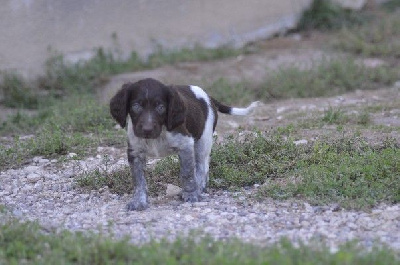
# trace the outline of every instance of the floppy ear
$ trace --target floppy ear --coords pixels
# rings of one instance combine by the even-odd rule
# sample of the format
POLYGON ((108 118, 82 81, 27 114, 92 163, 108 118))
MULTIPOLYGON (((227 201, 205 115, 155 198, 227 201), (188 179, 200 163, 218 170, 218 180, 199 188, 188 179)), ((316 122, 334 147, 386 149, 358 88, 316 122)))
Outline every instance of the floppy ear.
POLYGON ((123 129, 126 125, 126 120, 128 113, 128 105, 130 98, 131 91, 133 87, 134 84, 130 83, 125 83, 122 87, 110 101, 110 112, 112 116, 119 124, 123 129))
POLYGON ((169 87, 168 102, 167 124, 167 130, 172 130, 185 122, 185 108, 184 103, 180 96, 174 88, 169 87))

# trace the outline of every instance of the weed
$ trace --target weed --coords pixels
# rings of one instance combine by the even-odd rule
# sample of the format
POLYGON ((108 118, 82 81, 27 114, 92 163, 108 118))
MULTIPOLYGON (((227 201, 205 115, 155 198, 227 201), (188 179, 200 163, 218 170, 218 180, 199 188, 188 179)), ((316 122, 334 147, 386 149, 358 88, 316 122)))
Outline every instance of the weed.
POLYGON ((19 165, 25 162, 26 157, 27 149, 24 144, 19 138, 20 137, 14 137, 12 144, 1 144, 0 147, 0 170, 3 170, 14 166, 19 165))
POLYGON ((323 204, 337 202, 346 208, 367 208, 373 206, 382 201, 393 203, 400 202, 400 195, 399 177, 397 173, 399 169, 400 155, 397 148, 387 147, 388 148, 375 149, 366 145, 357 138, 352 139, 341 139, 332 143, 327 143, 317 142, 304 154, 302 159, 297 159, 295 170, 287 172, 281 177, 286 178, 286 181, 278 181, 273 179, 269 179, 259 193, 261 197, 266 196, 270 196, 274 198, 284 199, 294 197, 306 198, 311 202, 317 204, 323 204), (292 179, 287 179, 288 176, 292 176, 292 179))
POLYGON ((104 187, 108 187, 112 193, 119 194, 128 194, 132 193, 133 182, 130 174, 130 170, 129 166, 126 166, 121 169, 111 172, 109 172, 105 169, 97 169, 91 172, 85 172, 80 175, 76 177, 76 182, 78 186, 86 190, 97 190, 104 187))
POLYGON ((386 1, 381 4, 382 8, 387 11, 389 12, 393 12, 397 11, 400 7, 400 0, 388 0, 390 1, 386 1))
POLYGON ((370 17, 362 13, 344 9, 339 6, 332 1, 328 0, 314 0, 311 5, 309 9, 304 12, 298 24, 298 30, 311 30, 315 29, 320 30, 331 30, 338 29, 351 26, 359 25, 363 23, 370 17))
POLYGON ((399 40, 400 34, 400 23, 399 12, 394 12, 396 13, 388 15, 383 19, 378 19, 372 23, 352 29, 342 29, 340 32, 334 45, 338 49, 357 54, 360 54, 364 56, 399 57, 400 55, 400 44, 399 40))
POLYGON ((153 68, 168 64, 172 64, 184 61, 207 61, 225 58, 235 56, 246 51, 239 49, 235 49, 229 46, 224 46, 213 49, 204 48, 198 45, 191 49, 185 48, 175 51, 167 51, 160 47, 157 52, 149 56, 147 61, 140 58, 136 52, 132 52, 130 57, 125 60, 118 58, 110 51, 99 48, 93 58, 87 61, 80 61, 75 64, 66 63, 62 55, 56 52, 46 61, 45 74, 34 81, 28 83, 21 77, 16 74, 10 73, 3 74, 3 81, 0 85, 0 90, 3 95, 5 104, 10 107, 41 109, 51 104, 53 99, 69 97, 72 94, 92 94, 96 88, 107 82, 111 75, 126 72, 153 68))
POLYGON ((330 96, 360 89, 364 90, 380 88, 394 83, 398 78, 400 74, 399 69, 382 66, 374 68, 368 68, 355 62, 353 58, 347 59, 326 60, 310 69, 301 69, 297 67, 291 67, 278 70, 272 73, 270 78, 267 79, 263 85, 256 90, 256 97, 266 99, 293 98, 298 97, 302 98, 307 97, 315 97, 330 96))
MULTIPOLYGON (((125 137, 122 130, 118 131, 114 129, 114 123, 109 113, 107 106, 99 104, 92 98, 88 96, 82 96, 78 98, 71 97, 60 103, 51 107, 47 108, 46 112, 40 113, 31 117, 21 114, 14 117, 14 122, 18 122, 18 126, 12 130, 14 133, 24 128, 27 130, 23 133, 31 132, 36 134, 32 137, 22 141, 17 137, 10 143, 5 146, 0 145, 0 168, 6 168, 19 165, 33 156, 47 156, 64 155, 70 152, 74 152, 78 154, 87 154, 100 144, 105 145, 112 144, 118 146, 122 146, 125 142, 125 137)), ((10 124, 3 129, 10 129, 10 124)), ((9 120, 6 122, 16 125, 9 120)))
POLYGON ((335 109, 331 107, 328 108, 328 109, 324 111, 324 115, 322 119, 323 122, 330 124, 341 124, 345 123, 348 119, 348 118, 344 113, 343 111, 339 109, 335 109))
POLYGON ((260 131, 254 134, 244 134, 240 140, 234 137, 230 137, 223 143, 215 145, 212 152, 210 167, 210 186, 214 188, 235 189, 246 186, 263 183, 267 177, 274 177, 280 175, 294 166, 293 162, 296 156, 300 155, 293 142, 287 141, 279 134, 274 134, 264 137, 260 131))
MULTIPOLYGON (((119 169, 111 172, 110 172, 105 169, 97 169, 91 172, 84 172, 80 175, 76 177, 76 181, 77 185, 85 190, 97 190, 106 186, 110 189, 111 192, 119 195, 132 193, 132 191, 134 184, 130 171, 130 167, 127 165, 119 169)), ((148 181, 148 187, 149 195, 153 197, 164 195, 166 190, 166 184, 173 184, 178 186, 180 185, 179 172, 179 163, 176 156, 169 156, 156 163, 155 167, 149 168, 146 173, 148 181)))
POLYGON ((119 60, 110 52, 99 48, 95 56, 91 59, 87 61, 81 61, 72 65, 65 62, 63 56, 60 54, 55 54, 46 61, 46 74, 39 78, 39 88, 52 91, 58 91, 64 95, 68 95, 71 93, 93 93, 95 88, 103 84, 108 81, 109 76, 123 72, 144 69, 145 67, 144 63, 140 60, 136 53, 132 53, 130 58, 126 60, 119 60))
POLYGON ((200 45, 195 45, 192 49, 185 48, 178 50, 166 50, 161 46, 159 46, 157 51, 153 54, 149 56, 146 65, 149 68, 153 68, 161 66, 167 64, 175 64, 179 62, 209 61, 213 60, 224 59, 229 57, 233 57, 243 53, 246 50, 236 49, 228 45, 224 45, 213 49, 205 48, 200 45))
POLYGON ((371 118, 369 113, 368 112, 364 110, 365 111, 363 111, 357 115, 356 119, 356 123, 360 125, 364 125, 364 126, 369 124, 371 122, 371 118))
POLYGON ((15 108, 27 108, 31 109, 33 108, 37 108, 39 104, 39 100, 40 96, 35 94, 26 82, 22 77, 14 73, 4 73, 2 76, 2 82, 0 85, 0 90, 3 95, 3 104, 8 107, 15 108))
POLYGON ((254 91, 252 89, 246 88, 246 84, 241 82, 237 83, 233 83, 226 80, 227 79, 220 78, 209 86, 207 86, 207 90, 214 98, 223 102, 228 102, 232 104, 246 104, 255 99, 254 91))

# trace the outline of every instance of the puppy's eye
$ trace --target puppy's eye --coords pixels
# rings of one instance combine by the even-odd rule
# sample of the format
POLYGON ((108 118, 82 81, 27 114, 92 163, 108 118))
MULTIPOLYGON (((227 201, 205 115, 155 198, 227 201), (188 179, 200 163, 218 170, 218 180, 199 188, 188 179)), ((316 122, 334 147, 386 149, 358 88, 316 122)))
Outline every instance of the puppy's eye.
POLYGON ((140 113, 143 109, 143 107, 138 103, 134 103, 136 104, 133 104, 132 108, 133 112, 138 113, 140 113))
POLYGON ((159 103, 156 107, 156 111, 160 114, 163 114, 165 111, 165 106, 164 105, 160 103, 160 105, 159 103))

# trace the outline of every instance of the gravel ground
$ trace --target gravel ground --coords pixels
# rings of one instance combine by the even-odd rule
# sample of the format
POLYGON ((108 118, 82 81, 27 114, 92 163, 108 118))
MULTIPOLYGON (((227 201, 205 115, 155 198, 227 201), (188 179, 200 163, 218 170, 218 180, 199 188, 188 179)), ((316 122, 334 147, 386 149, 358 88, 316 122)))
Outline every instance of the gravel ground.
POLYGON ((113 170, 127 163, 124 157, 124 151, 112 148, 98 148, 98 156, 80 160, 72 160, 63 163, 38 157, 34 158, 32 163, 20 169, 13 169, 0 173, 0 204, 4 204, 18 218, 37 221, 44 227, 50 229, 89 230, 110 232, 117 237, 129 236, 134 243, 144 243, 153 238, 174 238, 178 235, 185 235, 197 230, 201 233, 207 233, 219 239, 237 237, 247 242, 267 243, 277 241, 283 236, 295 241, 325 240, 334 250, 337 245, 350 240, 356 239, 366 246, 370 246, 377 241, 385 243, 395 249, 400 250, 400 205, 382 205, 368 212, 342 210, 334 205, 330 206, 314 207, 302 201, 290 201, 283 202, 272 200, 261 202, 252 201, 247 195, 253 192, 257 187, 240 192, 215 191, 205 195, 203 201, 193 204, 180 202, 174 195, 174 187, 170 186, 168 196, 152 200, 151 207, 143 212, 128 212, 125 207, 130 195, 120 196, 109 192, 107 188, 85 193, 75 187, 74 178, 83 171, 89 171, 104 165, 103 155, 107 153, 112 165, 107 168, 113 170))

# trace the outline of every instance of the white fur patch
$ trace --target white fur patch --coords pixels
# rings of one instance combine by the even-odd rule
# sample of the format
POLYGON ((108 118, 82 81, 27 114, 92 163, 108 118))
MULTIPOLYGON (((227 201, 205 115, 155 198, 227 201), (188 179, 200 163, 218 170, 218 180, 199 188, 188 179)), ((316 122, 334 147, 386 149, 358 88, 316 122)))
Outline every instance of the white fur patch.
POLYGON ((173 153, 180 150, 193 147, 194 142, 193 138, 188 136, 183 135, 178 133, 172 133, 167 131, 164 125, 160 136, 155 139, 146 139, 135 136, 131 119, 128 119, 128 141, 132 147, 134 155, 146 154, 148 156, 158 158, 164 157, 173 153))
POLYGON ((204 130, 201 137, 196 143, 195 151, 196 163, 196 178, 199 185, 204 189, 208 181, 209 159, 213 142, 213 125, 215 119, 213 109, 212 109, 209 96, 200 87, 194 86, 189 86, 198 99, 204 99, 207 104, 208 108, 208 114, 207 118, 205 122, 204 130))
POLYGON ((241 115, 239 116, 247 115, 255 108, 261 103, 258 101, 254 102, 253 102, 246 108, 239 108, 233 107, 230 112, 231 115, 241 115))
POLYGON ((214 119, 215 119, 213 110, 211 106, 210 99, 209 97, 204 90, 197 86, 190 86, 190 88, 195 95, 198 99, 203 99, 207 103, 208 111, 208 115, 205 124, 204 130, 201 138, 203 138, 203 135, 207 134, 212 136, 206 138, 211 138, 211 143, 207 143, 212 145, 212 138, 214 119))

